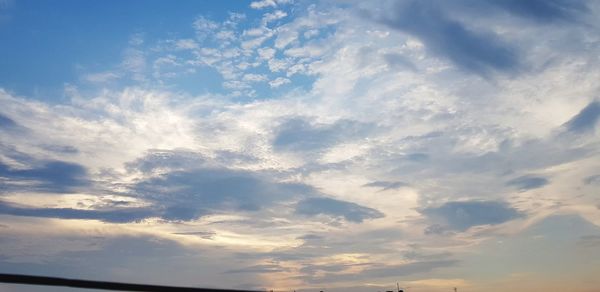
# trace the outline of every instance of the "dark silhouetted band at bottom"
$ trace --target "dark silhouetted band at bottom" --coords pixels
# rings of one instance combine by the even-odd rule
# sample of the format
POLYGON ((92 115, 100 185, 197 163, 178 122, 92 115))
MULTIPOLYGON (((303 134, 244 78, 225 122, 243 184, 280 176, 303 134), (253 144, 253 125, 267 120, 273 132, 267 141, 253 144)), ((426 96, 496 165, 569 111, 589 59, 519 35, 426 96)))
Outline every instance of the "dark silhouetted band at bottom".
POLYGON ((52 286, 59 286, 77 288, 110 290, 117 291, 144 291, 148 292, 159 291, 163 292, 166 291, 181 292, 185 291, 212 292, 257 292, 259 291, 245 290, 217 289, 205 288, 177 287, 155 285, 137 284, 99 281, 95 281, 71 279, 51 277, 36 276, 9 274, 0 274, 0 283, 22 284, 52 286))

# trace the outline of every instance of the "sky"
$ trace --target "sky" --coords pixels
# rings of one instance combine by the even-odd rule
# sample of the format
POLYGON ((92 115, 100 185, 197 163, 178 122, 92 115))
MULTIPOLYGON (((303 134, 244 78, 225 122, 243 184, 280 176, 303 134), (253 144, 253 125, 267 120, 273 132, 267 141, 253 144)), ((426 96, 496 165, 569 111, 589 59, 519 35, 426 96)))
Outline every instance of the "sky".
MULTIPOLYGON (((409 292, 442 291, 598 291, 600 265, 600 0, 389 0, 384 1, 324 0, 194 1, 127 0, 56 1, 0 0, 0 272, 150 284, 286 291, 386 291, 399 285, 409 292)), ((4 284, 1 291, 65 291, 4 284)))

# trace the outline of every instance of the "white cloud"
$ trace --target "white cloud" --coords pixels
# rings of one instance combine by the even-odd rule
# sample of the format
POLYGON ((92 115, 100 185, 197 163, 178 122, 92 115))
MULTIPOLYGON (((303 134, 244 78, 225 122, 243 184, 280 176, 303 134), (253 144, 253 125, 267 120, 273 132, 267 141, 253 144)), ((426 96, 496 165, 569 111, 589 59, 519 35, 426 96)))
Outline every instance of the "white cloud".
POLYGON ((289 79, 281 77, 279 77, 269 82, 269 84, 272 88, 276 88, 289 83, 291 82, 289 79))
POLYGON ((264 14, 262 21, 265 25, 269 23, 270 22, 281 19, 287 16, 287 13, 283 11, 279 10, 276 10, 275 12, 269 13, 264 14))
POLYGON ((264 47, 266 48, 259 48, 257 51, 260 59, 267 60, 273 58, 276 52, 276 50, 272 48, 264 47))
POLYGON ((194 40, 190 39, 180 39, 179 41, 178 39, 175 45, 177 49, 189 50, 198 48, 198 45, 194 40))
POLYGON ((277 2, 274 0, 262 0, 260 1, 255 1, 250 4, 250 7, 254 9, 262 9, 268 7, 275 7, 277 6, 277 2))
POLYGON ((119 79, 120 77, 117 73, 113 72, 100 72, 98 73, 94 73, 86 75, 82 78, 88 82, 95 83, 103 83, 113 81, 119 79))
POLYGON ((246 74, 243 76, 243 80, 245 81, 254 82, 259 82, 266 81, 269 79, 265 76, 267 75, 259 74, 246 74))

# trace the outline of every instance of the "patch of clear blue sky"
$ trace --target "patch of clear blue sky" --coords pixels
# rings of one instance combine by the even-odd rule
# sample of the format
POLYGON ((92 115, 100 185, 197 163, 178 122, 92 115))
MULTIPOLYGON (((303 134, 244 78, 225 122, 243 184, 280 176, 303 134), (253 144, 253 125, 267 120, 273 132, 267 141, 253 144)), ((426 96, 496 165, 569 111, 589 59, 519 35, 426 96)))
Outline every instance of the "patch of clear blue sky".
POLYGON ((17 94, 53 102, 59 102, 64 99, 63 88, 65 83, 77 84, 84 67, 86 72, 101 71, 120 60, 131 36, 141 32, 147 42, 172 36, 193 35, 192 23, 197 16, 204 15, 215 21, 221 21, 227 18, 230 12, 245 13, 250 19, 260 17, 262 12, 248 8, 250 1, 207 1, 179 0, 175 2, 154 0, 92 0, 88 1, 70 0, 55 0, 39 1, 24 0, 13 2, 3 9, 3 20, 0 24, 0 86, 17 94))

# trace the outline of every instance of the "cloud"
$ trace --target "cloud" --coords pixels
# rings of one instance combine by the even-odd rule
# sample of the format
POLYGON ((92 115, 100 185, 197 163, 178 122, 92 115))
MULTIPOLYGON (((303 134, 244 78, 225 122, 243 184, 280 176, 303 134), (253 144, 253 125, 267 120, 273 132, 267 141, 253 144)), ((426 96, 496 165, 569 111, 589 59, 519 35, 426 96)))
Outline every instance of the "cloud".
POLYGON ((418 274, 430 272, 435 269, 455 266, 460 262, 456 260, 441 260, 437 261, 431 261, 415 262, 397 265, 378 265, 364 269, 356 273, 326 273, 320 277, 305 276, 301 276, 310 283, 322 283, 344 281, 369 279, 376 278, 397 277, 401 277, 418 274))
POLYGON ((277 88, 281 86, 292 82, 289 79, 281 77, 277 77, 277 78, 269 82, 270 87, 273 88, 277 88))
POLYGON ((271 206, 283 202, 314 193, 314 189, 308 185, 295 183, 278 183, 258 174, 246 171, 221 168, 196 168, 169 172, 165 174, 143 180, 133 186, 133 192, 143 198, 166 208, 165 218, 175 220, 190 220, 206 214, 227 211, 257 211, 267 206, 271 206))
POLYGON ((235 274, 236 273, 269 273, 288 272, 290 269, 282 267, 278 265, 272 264, 265 264, 263 265, 257 265, 246 267, 239 269, 235 269, 226 271, 225 273, 235 274))
POLYGON ((291 0, 262 0, 258 1, 255 1, 251 2, 250 7, 254 9, 261 9, 271 7, 275 8, 279 5, 291 3, 293 1, 291 0))
POLYGON ((413 71, 417 71, 416 65, 408 58, 400 54, 391 53, 383 54, 383 58, 385 62, 386 62, 388 66, 394 69, 407 69, 413 71))
POLYGON ((156 172, 188 169, 196 167, 205 163, 206 159, 199 153, 187 150, 166 150, 152 149, 147 151, 147 152, 144 156, 126 164, 127 169, 130 171, 137 171, 148 174, 156 172))
POLYGON ((522 17, 532 19, 541 22, 549 22, 558 20, 567 21, 575 21, 578 15, 589 10, 585 1, 575 0, 506 0, 500 1, 488 0, 487 2, 491 5, 503 8, 504 9, 509 12, 522 17))
POLYGON ((87 170, 84 166, 73 163, 61 161, 46 161, 36 167, 25 169, 15 169, 7 165, 0 162, 0 177, 8 179, 0 184, 6 189, 15 189, 19 190, 28 189, 44 192, 51 192, 60 193, 73 191, 79 187, 89 186, 91 183, 88 178, 87 170), (28 185, 22 185, 25 181, 28 185))
POLYGON ((594 175, 586 177, 583 181, 586 185, 595 184, 596 184, 600 185, 600 175, 594 175))
POLYGON ((593 101, 584 108, 576 115, 564 124, 568 131, 577 133, 581 133, 590 131, 595 129, 597 123, 600 118, 600 101, 593 101))
POLYGON ((326 215, 335 218, 341 217, 348 221, 359 223, 369 219, 375 219, 384 217, 384 214, 374 209, 358 205, 354 203, 328 198, 309 198, 301 201, 296 205, 296 213, 309 216, 326 215))
MULTIPOLYGON (((300 183, 286 183, 274 181, 271 175, 257 171, 236 170, 216 165, 219 159, 207 161, 204 157, 196 153, 182 150, 172 151, 161 151, 155 150, 129 164, 128 169, 132 172, 141 172, 147 174, 154 174, 140 180, 131 186, 131 194, 152 202, 156 206, 165 209, 163 217, 169 220, 191 220, 207 214, 229 211, 257 211, 286 202, 290 202, 318 193, 313 187, 300 183)), ((230 163, 232 158, 225 158, 225 163, 230 163)), ((231 152, 225 155, 231 157, 231 152)))
POLYGON ((531 176, 527 175, 525 176, 519 177, 511 180, 506 183, 507 186, 513 186, 519 189, 520 190, 528 190, 533 189, 540 188, 548 184, 549 183, 548 179, 547 179, 543 177, 531 176))
POLYGON ((41 145, 41 148, 50 151, 57 153, 68 154, 75 154, 79 153, 79 151, 76 147, 67 145, 41 145))
POLYGON ((2 114, 0 114, 0 129, 5 128, 13 128, 17 126, 17 123, 12 119, 2 114))
POLYGON ((403 31, 420 39, 427 47, 431 51, 450 60, 459 67, 478 74, 486 75, 492 71, 514 72, 520 66, 516 51, 492 32, 475 31, 466 27, 458 21, 452 19, 433 1, 406 1, 397 3, 393 15, 380 17, 380 21, 390 27, 403 31))
POLYGON ((420 212, 434 221, 441 221, 440 225, 436 225, 439 232, 443 228, 453 230, 464 231, 474 226, 487 225, 494 225, 503 223, 523 216, 520 212, 504 202, 496 201, 458 201, 454 202, 448 202, 438 207, 423 208, 420 212))
POLYGON ((293 118, 285 121, 276 129, 276 134, 273 143, 275 150, 280 151, 309 151, 322 150, 349 139, 368 134, 369 125, 355 121, 347 120, 340 120, 330 124, 311 124, 306 118, 293 118))
POLYGON ((376 187, 381 188, 382 191, 390 190, 395 189, 401 188, 407 186, 408 186, 408 184, 403 182, 397 181, 373 181, 375 182, 368 183, 362 186, 372 187, 376 187))
POLYGON ((94 73, 85 75, 83 78, 86 81, 92 83, 105 83, 117 80, 121 77, 120 75, 114 72, 100 72, 98 73, 94 73))
POLYGON ((92 210, 84 209, 62 208, 34 208, 15 205, 0 201, 0 214, 7 215, 31 217, 51 218, 70 219, 80 219, 97 220, 114 223, 124 223, 141 221, 141 220, 152 217, 160 217, 160 213, 155 210, 147 208, 128 208, 108 210, 92 210))

